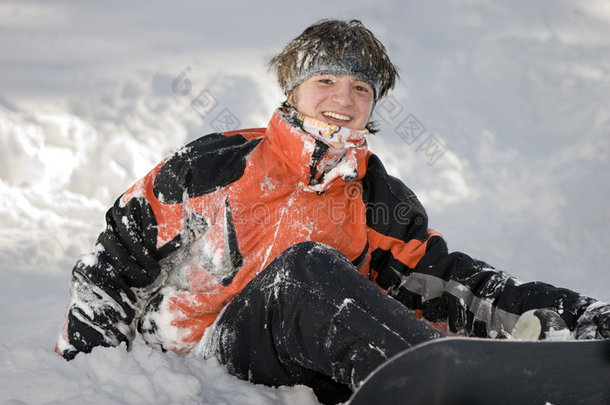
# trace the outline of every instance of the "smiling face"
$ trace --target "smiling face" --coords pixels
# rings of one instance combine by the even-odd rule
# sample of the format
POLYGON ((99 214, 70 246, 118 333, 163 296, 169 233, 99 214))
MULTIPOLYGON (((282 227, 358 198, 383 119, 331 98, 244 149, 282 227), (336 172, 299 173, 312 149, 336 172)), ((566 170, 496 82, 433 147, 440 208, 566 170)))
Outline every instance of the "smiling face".
POLYGON ((287 101, 297 109, 300 113, 327 123, 353 129, 365 129, 371 115, 374 103, 374 92, 371 85, 352 76, 337 74, 320 74, 311 77, 298 85, 288 96, 287 101))

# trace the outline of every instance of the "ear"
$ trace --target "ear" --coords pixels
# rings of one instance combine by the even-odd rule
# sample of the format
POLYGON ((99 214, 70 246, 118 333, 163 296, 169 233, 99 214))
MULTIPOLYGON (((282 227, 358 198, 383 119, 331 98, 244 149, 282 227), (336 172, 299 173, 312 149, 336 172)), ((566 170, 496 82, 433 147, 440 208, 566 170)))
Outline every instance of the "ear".
POLYGON ((286 102, 294 106, 296 102, 295 94, 294 89, 286 94, 286 102))
POLYGON ((371 134, 375 134, 379 131, 377 122, 376 122, 372 120, 373 114, 377 101, 378 100, 374 100, 370 115, 367 123, 365 127, 371 134))

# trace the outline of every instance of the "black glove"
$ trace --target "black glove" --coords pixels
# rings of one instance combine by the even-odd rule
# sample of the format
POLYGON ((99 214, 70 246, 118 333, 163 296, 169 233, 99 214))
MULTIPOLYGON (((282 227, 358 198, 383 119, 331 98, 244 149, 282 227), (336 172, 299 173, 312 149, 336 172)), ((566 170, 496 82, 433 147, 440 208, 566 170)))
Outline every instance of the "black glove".
POLYGON ((159 335, 159 328, 154 318, 159 315, 161 305, 165 297, 160 293, 154 297, 145 308, 144 313, 138 321, 137 330, 140 333, 146 344, 158 350, 165 352, 167 350, 163 345, 163 340, 159 335))
POLYGON ((579 318, 576 325, 575 332, 576 339, 582 340, 587 339, 610 339, 610 304, 603 302, 595 302, 587 307, 584 313, 579 318))
POLYGON ((56 347, 55 351, 67 360, 72 360, 79 352, 90 353, 95 346, 110 347, 118 346, 120 343, 125 342, 129 348, 133 332, 124 334, 119 327, 121 324, 106 316, 98 314, 95 320, 101 323, 96 326, 80 308, 71 308, 68 315, 66 330, 67 336, 61 338, 56 347))

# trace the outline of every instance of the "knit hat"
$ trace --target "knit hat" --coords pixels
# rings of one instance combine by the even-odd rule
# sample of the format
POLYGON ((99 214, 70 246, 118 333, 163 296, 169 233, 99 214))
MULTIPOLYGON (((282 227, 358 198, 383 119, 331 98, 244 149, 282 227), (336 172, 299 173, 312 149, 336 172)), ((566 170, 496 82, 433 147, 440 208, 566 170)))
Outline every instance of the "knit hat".
POLYGON ((383 97, 394 85, 398 74, 396 69, 390 61, 385 48, 365 26, 358 20, 345 21, 335 20, 323 20, 310 26, 300 35, 287 44, 284 49, 269 62, 269 69, 276 71, 278 83, 286 95, 302 82, 317 74, 346 74, 368 83, 372 86, 375 92, 375 100, 383 97))

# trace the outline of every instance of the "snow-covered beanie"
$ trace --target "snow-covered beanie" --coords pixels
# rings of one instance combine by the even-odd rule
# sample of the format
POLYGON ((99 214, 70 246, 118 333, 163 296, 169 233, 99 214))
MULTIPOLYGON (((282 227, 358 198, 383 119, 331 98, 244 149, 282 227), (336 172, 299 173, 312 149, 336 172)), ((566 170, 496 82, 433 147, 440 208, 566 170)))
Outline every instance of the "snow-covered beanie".
POLYGON ((310 26, 301 34, 286 45, 284 49, 269 62, 269 69, 276 71, 278 83, 286 95, 302 82, 317 74, 346 74, 368 83, 372 86, 375 92, 375 101, 383 97, 394 85, 398 74, 396 69, 390 61, 384 46, 360 21, 324 20, 310 26))

